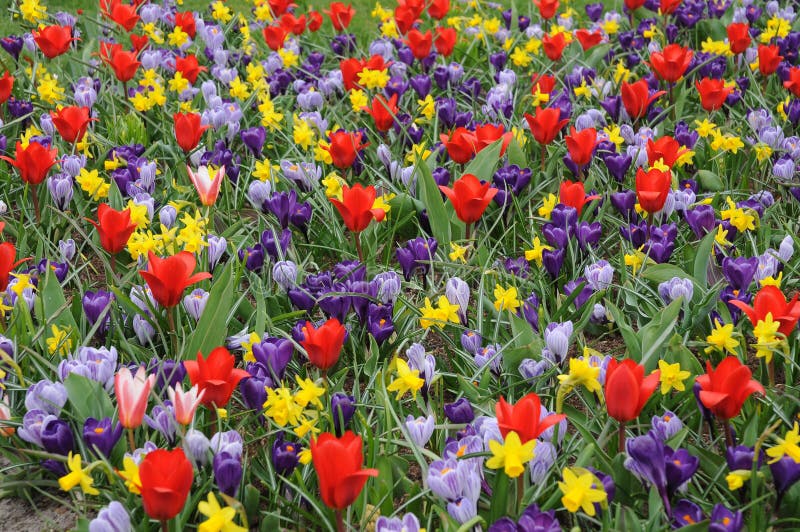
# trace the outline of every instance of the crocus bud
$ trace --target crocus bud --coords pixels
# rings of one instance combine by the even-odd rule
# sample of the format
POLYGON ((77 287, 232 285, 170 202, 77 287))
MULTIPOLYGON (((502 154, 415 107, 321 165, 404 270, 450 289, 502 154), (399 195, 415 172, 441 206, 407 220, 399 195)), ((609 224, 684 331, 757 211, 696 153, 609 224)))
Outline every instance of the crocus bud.
POLYGON ((60 419, 54 417, 47 420, 42 427, 41 436, 41 440, 44 447, 47 452, 66 456, 70 452, 75 450, 73 433, 68 423, 60 419))
POLYGON ((188 458, 199 468, 206 464, 208 460, 208 452, 210 448, 210 443, 207 437, 201 431, 194 429, 189 429, 186 433, 183 439, 183 448, 188 458))
POLYGON ((341 392, 336 392, 331 398, 331 408, 333 415, 334 430, 339 438, 348 426, 355 412, 355 398, 346 394, 341 392))
POLYGON ((130 518, 124 506, 119 501, 112 501, 108 506, 100 510, 97 517, 89 523, 89 531, 94 532, 107 531, 124 532, 132 530, 130 518))
POLYGON ((139 342, 142 345, 148 345, 154 337, 156 332, 154 328, 147 319, 138 314, 133 317, 132 326, 139 342))
POLYGON ((658 285, 658 292, 665 304, 668 304, 682 296, 686 303, 687 302, 691 301, 693 294, 693 284, 691 280, 678 277, 673 277, 673 278, 658 285))
POLYGON ((199 288, 194 290, 183 299, 183 306, 186 311, 195 321, 199 320, 205 308, 209 298, 209 292, 199 288))
POLYGON ((473 355, 481 349, 482 345, 482 338, 480 334, 472 330, 468 330, 461 334, 461 345, 468 353, 473 355))
POLYGON ((433 416, 421 417, 414 418, 411 414, 406 419, 405 426, 412 441, 419 447, 424 447, 430 439, 433 433, 435 420, 433 416))
POLYGON ((177 216, 177 210, 173 206, 169 205, 164 205, 159 211, 159 217, 160 223, 169 229, 173 226, 176 220, 177 216))
POLYGON ((475 417, 474 412, 470 403, 466 398, 462 397, 455 402, 444 405, 444 411, 445 415, 451 423, 460 424, 464 424, 472 422, 475 417))
POLYGON ((298 272, 297 266, 294 262, 287 260, 275 262, 272 271, 273 279, 283 290, 288 292, 288 290, 296 285, 297 274, 298 272))
POLYGON ((469 285, 458 277, 453 277, 447 281, 445 295, 450 302, 458 304, 459 308, 457 312, 462 324, 466 326, 467 322, 467 312, 470 296, 470 292, 469 285))
POLYGON ((221 452, 214 456, 213 462, 214 476, 217 486, 221 492, 231 497, 235 497, 238 491, 241 482, 243 470, 242 468, 241 457, 237 457, 225 452, 221 452))
POLYGON ((227 247, 227 241, 224 237, 215 235, 208 235, 207 239, 208 245, 209 271, 213 270, 216 266, 221 258, 227 247))
POLYGON ((59 249, 62 259, 66 262, 70 262, 74 257, 76 253, 76 242, 72 239, 60 240, 58 244, 59 249))
POLYGON ((546 348, 562 362, 565 358, 568 351, 570 338, 573 332, 573 325, 571 321, 567 321, 562 323, 549 323, 544 333, 544 337, 546 348))

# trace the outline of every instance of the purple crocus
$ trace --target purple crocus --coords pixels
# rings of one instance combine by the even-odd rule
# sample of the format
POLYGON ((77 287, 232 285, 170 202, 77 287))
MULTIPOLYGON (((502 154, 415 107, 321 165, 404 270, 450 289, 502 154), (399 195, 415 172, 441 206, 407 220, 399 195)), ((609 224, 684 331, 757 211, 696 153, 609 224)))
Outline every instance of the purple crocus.
POLYGON ((117 423, 112 426, 112 420, 108 417, 99 420, 90 417, 84 422, 83 431, 83 440, 88 447, 102 457, 109 457, 113 448, 121 437, 123 428, 121 424, 117 423))
POLYGON ((463 424, 472 422, 475 418, 475 414, 469 401, 466 398, 462 397, 452 403, 444 404, 444 411, 445 415, 450 422, 456 424, 463 424))
POLYGON ((299 463, 299 453, 302 449, 301 445, 297 443, 284 440, 284 433, 281 431, 273 444, 271 456, 273 466, 277 474, 283 476, 288 477, 292 473, 299 463))
POLYGON ((687 526, 696 524, 704 520, 705 518, 701 508, 696 504, 686 499, 681 499, 673 508, 671 514, 673 522, 673 528, 681 528, 687 526))
POLYGON ((82 304, 84 312, 90 325, 94 326, 98 321, 102 320, 97 330, 102 335, 107 330, 110 319, 110 314, 111 304, 114 299, 114 295, 110 292, 103 290, 99 290, 95 291, 87 290, 82 299, 82 304))
POLYGON ((710 523, 708 528, 709 532, 738 532, 742 530, 743 526, 743 514, 739 511, 733 511, 721 504, 716 504, 712 510, 710 518, 710 523))
POLYGON ((242 465, 241 456, 236 456, 226 451, 222 451, 217 453, 214 457, 213 462, 213 468, 215 481, 219 490, 228 496, 235 497, 238 491, 241 482, 243 470, 242 465))
POLYGON ((747 291, 753 280, 758 269, 759 261, 757 257, 724 257, 722 260, 722 271, 725 278, 733 290, 742 291, 747 291))
POLYGON ((294 348, 292 343, 289 339, 268 337, 252 345, 252 351, 254 358, 268 370, 273 381, 279 381, 283 379, 285 374, 286 369, 293 356, 294 348))
POLYGON ((331 409, 333 417, 334 431, 339 438, 347 428, 356 410, 355 397, 341 392, 337 392, 332 395, 331 400, 331 409))
POLYGON ((667 494, 667 477, 665 459, 665 445, 651 433, 626 440, 626 451, 627 457, 624 463, 625 467, 641 480, 656 489, 661 497, 668 515, 671 511, 667 494))
POLYGON ((430 269, 430 264, 434 259, 438 244, 434 238, 428 238, 418 237, 410 241, 396 250, 396 257, 402 268, 404 277, 407 281, 411 279, 415 272, 419 271, 422 275, 426 275, 430 269))

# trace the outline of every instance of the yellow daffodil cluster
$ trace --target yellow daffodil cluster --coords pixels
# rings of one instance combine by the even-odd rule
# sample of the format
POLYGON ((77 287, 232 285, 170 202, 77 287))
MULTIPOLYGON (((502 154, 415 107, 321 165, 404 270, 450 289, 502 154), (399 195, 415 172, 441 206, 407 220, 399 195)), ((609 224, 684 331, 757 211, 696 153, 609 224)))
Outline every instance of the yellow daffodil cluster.
POLYGON ((731 198, 727 196, 726 201, 728 208, 720 211, 720 216, 723 221, 728 220, 732 226, 736 228, 740 233, 748 230, 755 230, 758 218, 758 214, 752 209, 738 208, 731 198))
POLYGON ((141 78, 138 83, 138 89, 135 93, 129 100, 135 109, 140 112, 145 112, 155 107, 163 107, 166 103, 166 96, 162 77, 153 69, 146 69, 143 73, 141 78))
POLYGON ((424 305, 420 310, 421 314, 420 321, 420 325, 424 330, 432 326, 436 326, 442 329, 448 322, 457 323, 461 323, 457 313, 460 305, 451 303, 446 296, 439 296, 436 308, 432 305, 430 298, 426 297, 424 301, 424 305))
POLYGON ((419 370, 410 368, 405 360, 398 358, 395 360, 396 372, 396 376, 393 380, 387 387, 387 391, 393 392, 397 392, 397 401, 409 391, 415 399, 417 393, 423 386, 425 382, 419 375, 419 370))
POLYGON ((137 230, 132 234, 127 243, 127 249, 133 259, 137 261, 139 257, 146 257, 148 252, 152 251, 157 255, 171 255, 181 250, 196 253, 208 245, 205 239, 208 220, 197 211, 192 215, 185 211, 180 220, 182 226, 174 225, 169 228, 160 223, 160 233, 155 233, 147 228, 150 223, 145 206, 141 206, 129 201, 127 207, 131 209, 131 221, 137 225, 137 230))
POLYGON ((726 351, 732 355, 736 355, 736 350, 739 346, 739 341, 734 338, 734 327, 732 323, 722 325, 718 320, 714 320, 714 327, 711 332, 706 338, 706 342, 710 345, 704 349, 706 353, 710 353, 716 350, 722 352, 726 351))
POLYGON ((759 320, 753 328, 753 334, 756 340, 756 356, 759 358, 764 358, 767 363, 771 362, 774 353, 783 342, 783 335, 777 332, 780 326, 780 322, 773 320, 772 312, 768 312, 763 320, 759 320))
POLYGON ((320 431, 316 426, 319 419, 319 411, 324 407, 319 399, 325 392, 325 388, 318 385, 309 378, 302 379, 296 374, 295 379, 299 388, 293 392, 291 388, 284 387, 272 388, 266 387, 267 398, 263 405, 265 416, 280 427, 290 426, 296 435, 301 438, 310 433, 315 434, 320 431))

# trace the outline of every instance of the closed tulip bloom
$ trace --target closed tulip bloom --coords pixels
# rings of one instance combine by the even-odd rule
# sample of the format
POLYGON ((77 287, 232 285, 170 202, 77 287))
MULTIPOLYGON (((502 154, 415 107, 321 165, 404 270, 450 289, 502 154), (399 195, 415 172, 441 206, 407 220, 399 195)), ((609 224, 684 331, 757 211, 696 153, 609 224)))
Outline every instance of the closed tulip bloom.
POLYGON ((644 367, 629 359, 619 362, 612 358, 607 368, 604 393, 609 416, 621 423, 625 423, 636 419, 659 383, 660 374, 658 370, 645 377, 644 372, 644 367))
POLYGON ((337 318, 331 318, 325 322, 322 326, 315 328, 313 324, 307 321, 302 330, 305 338, 299 343, 306 351, 309 361, 318 368, 324 371, 335 365, 339 358, 344 342, 346 334, 346 330, 337 318))
POLYGON ((134 77, 141 63, 137 59, 137 52, 123 50, 119 44, 111 48, 111 54, 107 61, 119 82, 126 83, 134 77))
POLYGON ((586 196, 585 187, 582 182, 574 182, 567 180, 561 183, 559 193, 559 202, 563 204, 576 209, 579 216, 580 215, 585 204, 600 197, 599 195, 586 196))
POLYGON ((455 162, 459 164, 465 164, 476 154, 478 141, 474 133, 463 127, 457 127, 450 135, 444 134, 440 134, 440 139, 448 153, 448 156, 455 162))
POLYGON ((162 521, 171 519, 181 512, 184 506, 192 485, 193 477, 193 468, 191 463, 186 457, 182 448, 178 448, 171 451, 159 449, 147 453, 139 466, 140 490, 145 513, 151 518, 162 521))
POLYGON ((394 94, 387 100, 383 95, 379 95, 373 98, 371 106, 362 108, 362 110, 368 113, 373 119, 377 130, 384 133, 390 130, 394 122, 395 118, 399 110, 397 106, 398 94, 394 94))
MULTIPOLYGON (((125 4, 118 0, 112 0, 110 3, 105 5, 105 9, 102 9, 103 14, 111 20, 121 26, 126 32, 130 32, 140 19, 140 18, 136 13, 136 5, 125 4)), ((105 4, 101 1, 101 5, 105 4)))
POLYGON ((352 166, 361 150, 369 144, 362 144, 362 134, 359 132, 349 132, 342 130, 338 130, 330 135, 330 144, 328 148, 329 153, 335 166, 340 169, 346 169, 352 166))
POLYGON ((166 308, 170 308, 179 304, 184 291, 188 286, 212 277, 208 272, 192 273, 196 265, 196 257, 191 253, 184 251, 163 260, 149 250, 147 271, 138 271, 151 290, 154 298, 160 305, 166 308))
POLYGON ((139 367, 135 375, 132 375, 130 369, 126 367, 122 367, 115 376, 115 394, 117 398, 120 424, 127 429, 134 429, 141 425, 145 412, 150 391, 155 381, 155 375, 146 376, 145 367, 139 367))
MULTIPOLYGON (((800 67, 790 67, 788 74, 788 78, 783 82, 783 86, 793 94, 796 98, 800 98, 800 67)), ((2 99, 0 96, 0 102, 2 99)))
MULTIPOLYGON (((241 380, 250 376, 247 371, 234 368, 235 358, 225 347, 217 347, 211 351, 207 358, 203 357, 202 353, 198 352, 196 360, 184 361, 184 366, 189 377, 191 384, 199 389, 200 393, 194 400, 210 408, 226 406, 234 390, 241 380)), ((176 418, 178 413, 176 405, 176 418)))
POLYGON ((193 385, 187 392, 183 391, 182 385, 179 383, 172 387, 168 388, 168 396, 173 405, 175 414, 176 421, 182 425, 190 425, 192 421, 198 406, 201 402, 205 394, 205 390, 200 391, 197 384, 193 385))
POLYGON ((385 216, 385 210, 373 208, 376 197, 376 191, 374 186, 363 187, 361 184, 357 184, 351 188, 345 184, 342 188, 342 201, 335 198, 329 198, 330 202, 337 208, 346 226, 351 232, 358 233, 366 229, 372 220, 382 221, 385 216))
POLYGON ((529 393, 512 405, 508 403, 501 396, 495 408, 499 429, 504 439, 509 432, 516 432, 523 444, 540 436, 544 431, 567 418, 562 414, 551 414, 543 418, 541 416, 542 411, 540 397, 535 393, 529 393))
POLYGON ((336 510, 343 510, 352 504, 358 497, 369 477, 375 477, 379 472, 375 469, 363 469, 362 438, 347 430, 341 438, 336 438, 332 433, 323 433, 317 438, 312 438, 310 446, 313 464, 318 477, 321 497, 325 505, 336 510))
POLYGON ((5 156, 0 156, 0 159, 4 160, 18 169, 21 179, 26 183, 33 185, 37 185, 43 181, 47 175, 50 169, 56 163, 57 150, 48 148, 37 142, 30 142, 27 146, 23 147, 21 142, 17 141, 15 148, 15 159, 5 156))
POLYGON ((621 86, 621 94, 622 102, 628 115, 634 120, 641 118, 647 115, 648 109, 653 102, 666 92, 664 91, 658 91, 650 95, 649 90, 649 86, 646 80, 641 79, 634 83, 623 82, 621 86))
POLYGON ((588 128, 578 131, 574 127, 570 127, 570 135, 565 136, 566 145, 569 151, 570 157, 575 164, 580 167, 587 165, 591 161, 597 141, 597 132, 595 128, 588 128))
POLYGON ((481 183, 478 178, 471 174, 465 174, 455 182, 452 188, 440 185, 439 189, 446 195, 453 205, 457 216, 461 221, 469 225, 479 220, 488 205, 497 193, 498 189, 491 187, 489 183, 481 183))
POLYGON ((559 0, 533 0, 534 5, 537 6, 538 9, 542 18, 546 20, 553 18, 559 6, 559 0))
POLYGON ((552 61, 556 61, 560 60, 563 54, 563 51, 567 44, 564 33, 560 32, 553 36, 546 32, 542 39, 542 46, 546 56, 552 61))
POLYGON ((4 75, 0 79, 0 104, 4 103, 8 100, 11 95, 15 79, 13 75, 12 77, 6 69, 4 75))
POLYGON ((130 209, 119 211, 115 210, 107 204, 99 204, 97 211, 97 222, 87 219, 97 229, 101 245, 108 253, 114 255, 124 250, 127 243, 130 237, 136 229, 136 224, 131 221, 131 216, 130 209))
POLYGON ((733 54, 739 54, 745 51, 749 46, 751 42, 751 39, 749 31, 749 25, 745 23, 732 23, 727 26, 726 30, 730 49, 733 54))
POLYGON ((333 2, 329 5, 329 9, 323 10, 329 17, 335 30, 338 31, 342 31, 348 27, 355 12, 355 11, 350 4, 346 5, 341 2, 333 2))
POLYGON ((209 207, 215 203, 219 194, 221 183, 225 176, 225 167, 223 166, 218 169, 214 170, 207 166, 200 166, 196 172, 187 165, 187 172, 191 181, 198 193, 202 204, 209 207))
POLYGON ((692 50, 688 48, 684 48, 678 44, 670 44, 664 48, 662 52, 652 52, 650 55, 650 65, 658 78, 671 83, 675 83, 683 76, 692 60, 693 54, 692 50))
POLYGON ((664 171, 654 168, 645 172, 642 168, 638 168, 636 176, 636 192, 638 201, 642 209, 651 214, 660 211, 663 207, 669 194, 671 186, 671 174, 670 170, 664 171))
POLYGON ((35 43, 46 57, 51 59, 65 53, 74 39, 72 37, 72 28, 68 26, 51 25, 31 32, 35 43))
POLYGON ((524 117, 528 124, 531 132, 534 138, 540 145, 544 146, 553 142, 559 133, 568 122, 568 119, 561 119, 561 111, 557 108, 552 108, 542 109, 537 107, 533 115, 526 113, 524 117))
POLYGON ((443 19, 447 14, 450 9, 450 0, 434 0, 428 4, 428 14, 433 18, 437 20, 443 19))
POLYGON ((200 66, 198 62, 197 58, 194 54, 190 54, 185 57, 175 57, 175 65, 176 71, 181 72, 182 76, 187 79, 190 83, 194 85, 200 73, 208 69, 204 66, 200 66))
POLYGON ((728 356, 714 369, 707 360, 707 373, 696 378, 696 383, 700 385, 699 399, 702 404, 718 417, 726 421, 737 416, 740 412, 745 400, 753 393, 765 394, 763 386, 757 381, 753 379, 751 370, 734 356, 728 356))
POLYGON ((757 52, 758 58, 758 67, 761 74, 767 76, 775 72, 783 59, 783 56, 780 55, 780 50, 778 46, 773 44, 774 45, 759 45, 757 52))
POLYGON ((706 111, 710 112, 721 108, 733 88, 726 86, 725 81, 706 77, 699 81, 695 82, 696 88, 700 96, 701 101, 701 105, 706 111))
POLYGON ((659 160, 671 169, 681 156, 685 154, 688 150, 680 145, 681 144, 671 136, 666 135, 659 138, 655 141, 648 139, 646 149, 648 160, 648 165, 653 166, 659 160))
POLYGON ((433 42, 433 38, 430 31, 426 31, 424 34, 416 29, 411 29, 406 36, 406 43, 411 50, 414 57, 419 60, 425 59, 430 53, 433 42))
POLYGON ((449 57, 453 51, 457 40, 458 34, 454 28, 445 28, 437 27, 435 30, 434 39, 434 43, 437 53, 445 57, 449 57))
POLYGON ((201 125, 201 115, 197 113, 177 113, 173 114, 175 138, 180 148, 186 153, 192 151, 199 143, 203 133, 209 126, 205 125, 201 125))
POLYGON ((56 112, 51 112, 50 115, 54 125, 63 139, 70 144, 80 141, 84 136, 91 120, 90 115, 90 111, 88 107, 83 107, 71 106, 69 107, 63 107, 56 112))
POLYGON ((10 272, 19 265, 31 259, 27 258, 15 262, 16 253, 16 249, 14 244, 10 242, 0 243, 0 292, 5 291, 9 284, 10 272))
POLYGON ((282 48, 288 34, 287 29, 280 25, 270 25, 263 28, 262 32, 266 43, 269 48, 274 51, 280 50, 282 48))
POLYGON ((772 314, 772 319, 780 323, 779 332, 787 336, 791 334, 800 319, 800 302, 796 294, 791 301, 787 301, 779 287, 767 285, 761 288, 754 298, 752 307, 737 299, 731 299, 729 303, 737 307, 747 315, 752 325, 756 326, 760 321, 765 321, 768 314, 772 314))

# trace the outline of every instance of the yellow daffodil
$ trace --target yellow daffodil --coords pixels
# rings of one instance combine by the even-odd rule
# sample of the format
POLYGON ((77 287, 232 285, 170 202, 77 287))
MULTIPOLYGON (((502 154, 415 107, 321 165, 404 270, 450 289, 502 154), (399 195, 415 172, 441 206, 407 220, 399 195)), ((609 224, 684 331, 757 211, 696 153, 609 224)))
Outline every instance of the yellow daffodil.
POLYGON ((795 463, 800 463, 800 429, 797 422, 795 422, 792 430, 787 432, 783 438, 776 437, 779 444, 766 450, 766 454, 770 457, 769 463, 775 463, 785 456, 788 456, 793 459, 795 463))
POLYGON ((601 390, 601 386, 598 379, 601 367, 593 367, 586 359, 570 358, 569 363, 569 372, 565 375, 558 375, 558 379, 567 392, 575 387, 582 385, 590 392, 596 392, 601 390))
POLYGON ((589 516, 594 516, 596 512, 594 504, 607 502, 607 493, 602 489, 602 485, 592 473, 586 470, 579 468, 566 468, 562 471, 563 481, 558 482, 559 488, 563 494, 561 501, 565 508, 570 512, 574 513, 581 509, 589 516))
POLYGON ((683 381, 690 377, 691 373, 682 369, 679 363, 670 364, 663 360, 659 360, 658 364, 660 372, 660 382, 662 395, 667 395, 673 388, 677 391, 685 391, 685 386, 683 381))
POLYGON ((517 478, 524 472, 526 463, 533 459, 535 454, 534 450, 537 440, 533 438, 523 445, 516 431, 511 431, 506 435, 503 444, 493 439, 489 441, 489 446, 493 456, 486 461, 486 466, 491 469, 497 469, 504 468, 505 474, 511 478, 517 478))
POLYGON ((211 491, 206 500, 198 503, 198 512, 208 518, 198 525, 198 532, 247 532, 247 528, 239 526, 234 523, 234 519, 236 516, 236 510, 229 506, 222 508, 214 495, 211 491))
POLYGON ((419 377, 419 370, 412 370, 404 359, 397 358, 396 363, 397 377, 387 386, 387 390, 393 392, 397 392, 396 400, 398 400, 407 392, 411 392, 414 398, 416 398, 416 393, 423 387, 425 380, 419 377))
POLYGON ((51 324, 51 329, 52 335, 46 339, 49 354, 59 354, 63 356, 69 354, 73 346, 73 342, 70 336, 71 331, 70 327, 60 328, 55 324, 51 324))
POLYGON ((710 335, 706 336, 706 342, 710 345, 705 348, 705 352, 709 353, 715 350, 726 351, 733 355, 737 354, 735 350, 739 345, 739 341, 733 338, 733 332, 734 328, 733 324, 722 325, 718 320, 715 320, 715 325, 710 335))
POLYGON ((81 458, 80 454, 74 454, 70 451, 68 455, 68 459, 67 464, 69 472, 58 480, 60 488, 64 491, 69 491, 76 486, 80 485, 82 492, 88 495, 99 495, 99 491, 93 487, 93 480, 89 473, 89 469, 83 469, 81 465, 81 458))
POLYGON ((505 288, 498 284, 495 285, 494 292, 494 298, 495 296, 494 306, 497 311, 501 311, 506 310, 514 312, 521 306, 521 302, 518 297, 518 293, 516 287, 510 286, 512 287, 505 288))

